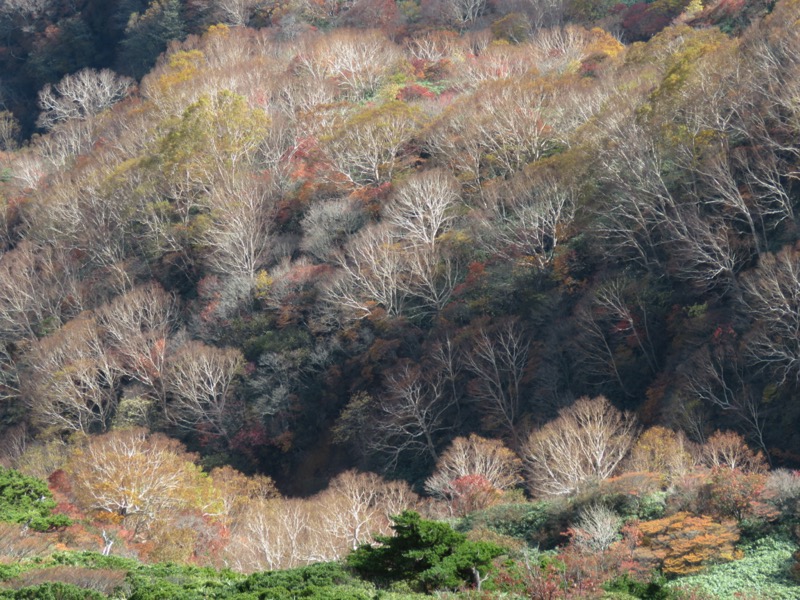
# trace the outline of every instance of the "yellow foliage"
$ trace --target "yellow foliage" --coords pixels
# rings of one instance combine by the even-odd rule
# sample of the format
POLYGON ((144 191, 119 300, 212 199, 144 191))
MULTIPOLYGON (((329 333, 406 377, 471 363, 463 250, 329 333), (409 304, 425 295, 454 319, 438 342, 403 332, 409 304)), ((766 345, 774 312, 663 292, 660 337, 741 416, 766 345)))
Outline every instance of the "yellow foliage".
POLYGON ((207 477, 193 462, 196 456, 186 452, 181 443, 160 434, 149 434, 143 428, 116 431, 89 439, 86 444, 74 449, 66 469, 73 481, 75 496, 80 506, 87 510, 93 510, 106 517, 116 514, 126 521, 131 520, 135 528, 145 530, 179 512, 189 509, 200 509, 214 502, 214 492, 207 477))
POLYGON ((159 77, 157 86, 161 93, 165 93, 176 86, 192 79, 198 74, 202 66, 205 62, 205 56, 200 50, 191 50, 189 51, 180 51, 171 55, 168 62, 168 69, 166 73, 159 77))
POLYGON ((693 465, 692 455, 689 451, 689 443, 683 435, 662 427, 657 426, 648 429, 638 439, 631 452, 628 462, 628 468, 635 471, 650 471, 665 475, 669 478, 685 474, 693 465))
POLYGON ((157 165, 168 186, 173 182, 184 187, 180 190, 171 190, 171 196, 176 197, 182 193, 197 195, 206 192, 216 179, 234 174, 237 167, 246 167, 266 134, 270 120, 262 110, 250 108, 243 97, 228 91, 223 91, 213 96, 204 96, 187 108, 182 117, 174 122, 170 132, 161 140, 157 165))
POLYGON ((274 281, 273 279, 266 270, 260 270, 256 275, 254 283, 254 295, 259 300, 263 300, 267 298, 271 287, 274 281))
POLYGON ((592 35, 592 41, 588 44, 583 53, 588 56, 597 53, 602 53, 614 58, 626 47, 613 36, 601 28, 595 26, 590 32, 592 35))
POLYGON ((684 11, 687 18, 691 18, 695 16, 704 10, 703 4, 701 0, 691 0, 689 4, 684 11))
POLYGON ((226 37, 229 35, 230 31, 229 27, 224 24, 216 24, 208 27, 207 32, 207 36, 226 37))

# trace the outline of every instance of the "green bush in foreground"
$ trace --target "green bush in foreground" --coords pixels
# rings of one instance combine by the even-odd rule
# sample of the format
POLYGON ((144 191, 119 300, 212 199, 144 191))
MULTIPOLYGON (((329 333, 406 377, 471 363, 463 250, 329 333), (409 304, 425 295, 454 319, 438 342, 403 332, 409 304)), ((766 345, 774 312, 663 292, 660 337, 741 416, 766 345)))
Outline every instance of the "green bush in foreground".
POLYGON ((80 588, 74 585, 56 582, 53 582, 24 588, 18 590, 0 591, 0 599, 7 600, 102 600, 107 597, 99 592, 80 588))
POLYGON ((52 515, 52 511, 56 505, 46 483, 38 479, 24 475, 16 470, 0 467, 0 522, 26 524, 32 529, 39 531, 45 531, 58 527, 66 526, 71 523, 70 519, 64 515, 52 515))
POLYGON ((678 592, 667 587, 666 581, 663 577, 647 582, 641 582, 633 579, 626 575, 624 575, 605 583, 603 586, 607 593, 603 596, 604 600, 625 600, 629 599, 650 600, 677 600, 679 597, 678 592))
POLYGON ((465 535, 454 531, 448 524, 420 519, 420 515, 412 511, 405 511, 401 515, 393 517, 395 536, 379 536, 375 539, 381 546, 363 545, 348 556, 347 563, 361 576, 380 583, 407 582, 411 587, 428 591, 457 588, 464 585, 473 583, 486 572, 493 559, 506 552, 503 548, 492 543, 468 541, 465 535))
POLYGON ((372 585, 357 578, 341 565, 336 563, 320 563, 283 571, 271 571, 254 573, 236 587, 242 593, 252 593, 261 598, 268 598, 272 600, 291 600, 295 598, 313 598, 323 600, 371 600, 376 592, 372 585))

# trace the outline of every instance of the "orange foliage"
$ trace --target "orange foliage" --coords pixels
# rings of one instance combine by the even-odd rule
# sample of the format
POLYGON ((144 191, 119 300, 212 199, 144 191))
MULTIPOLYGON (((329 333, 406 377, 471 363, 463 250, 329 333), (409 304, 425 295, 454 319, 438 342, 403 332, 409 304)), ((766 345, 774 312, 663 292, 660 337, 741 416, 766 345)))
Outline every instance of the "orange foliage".
POLYGON ((735 522, 729 520, 718 522, 706 515, 694 516, 685 512, 679 512, 666 518, 640 523, 639 528, 642 535, 641 545, 635 552, 637 559, 644 562, 649 561, 661 566, 665 575, 685 575, 697 572, 711 564, 735 560, 741 557, 741 552, 735 549, 735 545, 739 538, 739 532, 735 522))

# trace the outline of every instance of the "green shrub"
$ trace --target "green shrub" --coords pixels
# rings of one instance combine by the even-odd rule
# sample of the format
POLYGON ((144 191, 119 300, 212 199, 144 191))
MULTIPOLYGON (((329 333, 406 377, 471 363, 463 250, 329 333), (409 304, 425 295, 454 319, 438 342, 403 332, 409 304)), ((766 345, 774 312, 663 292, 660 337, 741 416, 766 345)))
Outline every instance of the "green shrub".
POLYGON ((298 595, 312 589, 317 591, 338 586, 351 586, 364 585, 341 565, 336 563, 320 563, 283 571, 271 571, 256 573, 251 575, 236 587, 240 592, 256 592, 261 593, 269 590, 277 593, 281 590, 288 590, 298 595))
POLYGON ((110 555, 106 556, 98 552, 86 551, 64 551, 53 553, 49 558, 55 565, 74 566, 103 569, 122 569, 129 570, 144 567, 139 561, 131 558, 126 558, 110 555))
POLYGON ((623 600, 627 599, 656 600, 670 600, 678 598, 678 592, 667 587, 665 578, 658 578, 648 582, 642 582, 634 580, 627 575, 623 575, 605 583, 603 586, 607 593, 603 596, 604 600, 623 600))
POLYGON ((32 586, 12 591, 0 591, 0 599, 17 600, 102 600, 107 597, 98 592, 90 590, 83 589, 73 585, 56 582, 32 586))
POLYGON ((502 548, 492 543, 468 541, 465 535, 455 531, 446 523, 424 520, 414 511, 405 511, 401 515, 393 517, 395 536, 377 536, 378 546, 363 545, 348 556, 347 563, 361 575, 368 579, 383 583, 406 581, 413 587, 427 591, 456 588, 472 582, 475 572, 486 572, 492 560, 506 551, 502 548))
POLYGON ((70 519, 64 515, 51 515, 56 504, 45 482, 36 478, 27 476, 15 470, 0 467, 0 522, 26 524, 32 529, 39 531, 46 531, 53 528, 66 526, 71 523, 70 519))
POLYGON ((21 567, 17 562, 12 564, 0 564, 0 581, 5 581, 14 577, 15 577, 21 573, 23 569, 21 567))
POLYGON ((537 538, 544 527, 551 521, 553 514, 550 503, 545 502, 535 502, 500 505, 491 507, 471 514, 464 518, 456 528, 463 532, 484 528, 499 534, 523 540, 529 542, 537 538))
POLYGON ((153 565, 140 565, 128 573, 127 582, 131 588, 130 600, 191 600, 197 598, 228 598, 237 591, 242 576, 227 570, 218 571, 211 568, 176 565, 171 562, 153 565))
POLYGON ((661 518, 665 515, 667 493, 662 491, 657 491, 641 496, 620 493, 601 496, 599 501, 612 509, 616 512, 625 520, 633 518, 647 521, 661 518))

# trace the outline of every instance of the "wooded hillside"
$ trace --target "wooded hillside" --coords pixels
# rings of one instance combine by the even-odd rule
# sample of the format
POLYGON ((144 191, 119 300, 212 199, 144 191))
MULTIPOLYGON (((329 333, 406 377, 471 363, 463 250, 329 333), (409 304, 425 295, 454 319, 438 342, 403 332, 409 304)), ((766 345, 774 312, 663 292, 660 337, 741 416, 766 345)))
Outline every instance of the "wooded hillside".
MULTIPOLYGON (((17 561, 47 555, 50 567, 109 568, 133 590, 158 576, 132 563, 57 554, 66 548, 253 571, 348 560, 322 579, 352 583, 359 598, 383 588, 421 593, 483 585, 528 597, 597 597, 603 593, 677 599, 652 570, 722 598, 746 588, 725 563, 737 564, 778 597, 796 597, 798 511, 800 447, 800 217, 800 3, 665 1, 631 5, 584 1, 370 0, 75 2, 7 0, 0 13, 0 179, 0 462, 16 470, 0 470, 0 579, 23 587, 59 579, 17 561), (443 541, 423 569, 402 552, 422 530, 443 541), (456 531, 406 510, 455 523, 456 531)), ((207 571, 202 584, 246 595, 268 580, 207 571)))
MULTIPOLYGON (((534 21, 535 11, 506 13, 478 2, 479 12, 410 13, 409 5, 391 3, 400 29, 314 28, 292 7, 275 26, 257 29, 216 25, 172 48, 140 82, 109 71, 81 70, 40 91, 38 124, 46 133, 3 155, 0 319, 4 438, 52 440, 77 432, 94 435, 129 423, 179 436, 212 463, 271 473, 286 490, 313 491, 343 467, 363 466, 422 481, 451 439, 471 432, 501 439, 513 447, 579 397, 604 394, 618 407, 636 412, 642 423, 677 427, 698 443, 719 427, 737 429, 778 464, 795 465, 799 365, 797 220, 799 38, 796 2, 778 2, 769 14, 735 36, 705 24, 729 8, 687 5, 676 21, 646 43, 623 44, 603 29, 534 21)), ((319 14, 320 22, 364 26, 365 1, 340 14, 319 14)), ((560 19, 581 9, 568 5, 546 19, 560 19)))

